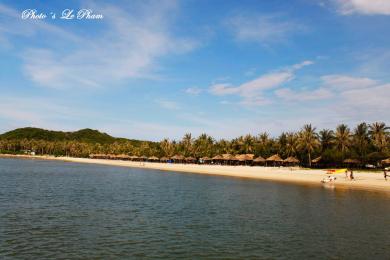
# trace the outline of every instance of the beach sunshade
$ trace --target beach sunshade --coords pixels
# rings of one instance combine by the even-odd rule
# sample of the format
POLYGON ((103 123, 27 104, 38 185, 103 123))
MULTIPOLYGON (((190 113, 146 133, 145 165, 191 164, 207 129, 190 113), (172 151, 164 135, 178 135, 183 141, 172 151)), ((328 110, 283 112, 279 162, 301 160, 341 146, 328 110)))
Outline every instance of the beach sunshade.
POLYGON ((284 160, 284 162, 289 163, 299 163, 300 161, 296 158, 291 156, 287 158, 284 160))
POLYGON ((383 164, 390 164, 390 158, 386 159, 385 159, 380 162, 383 164))
POLYGON ((265 162, 266 160, 262 157, 260 156, 256 158, 252 161, 257 162, 265 162))
POLYGON ((273 155, 267 158, 266 161, 282 162, 283 162, 283 160, 278 154, 274 154, 276 155, 273 155))
POLYGON ((217 155, 213 157, 212 160, 223 160, 223 157, 221 155, 217 155))
POLYGON ((186 157, 185 160, 188 161, 196 161, 196 158, 192 157, 186 157))
POLYGON ((248 161, 252 161, 254 158, 254 154, 245 154, 245 160, 248 161))
POLYGON ((159 160, 159 158, 155 156, 152 156, 147 159, 154 161, 155 161, 159 160))
POLYGON ((236 155, 235 158, 236 160, 241 161, 246 161, 246 155, 244 154, 239 154, 241 155, 236 155))
POLYGON ((174 156, 170 159, 177 160, 183 160, 186 158, 184 156, 180 155, 176 155, 174 156))
POLYGON ((348 158, 350 159, 346 159, 342 162, 346 163, 351 164, 359 164, 360 162, 360 161, 356 159, 352 159, 348 158))
POLYGON ((160 161, 168 161, 170 159, 167 157, 162 157, 161 156, 160 161))
POLYGON ((312 163, 317 163, 321 161, 322 157, 320 156, 312 160, 312 163))
POLYGON ((212 159, 208 157, 202 157, 201 160, 205 161, 209 161, 212 159))

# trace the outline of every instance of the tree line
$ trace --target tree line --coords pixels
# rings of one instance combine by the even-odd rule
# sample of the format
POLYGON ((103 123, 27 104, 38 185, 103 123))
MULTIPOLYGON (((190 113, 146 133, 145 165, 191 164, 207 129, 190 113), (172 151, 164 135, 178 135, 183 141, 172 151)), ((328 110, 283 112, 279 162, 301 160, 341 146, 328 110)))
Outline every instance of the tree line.
POLYGON ((274 154, 278 154, 283 158, 293 156, 299 159, 303 165, 310 166, 313 158, 320 156, 323 163, 330 165, 340 164, 347 158, 357 159, 363 163, 375 164, 379 161, 390 156, 390 137, 389 128, 384 122, 376 122, 371 124, 361 123, 352 129, 345 124, 338 125, 335 130, 327 129, 318 130, 310 124, 306 124, 298 132, 284 132, 276 137, 272 137, 266 132, 255 135, 248 134, 229 140, 223 139, 217 140, 210 135, 204 134, 194 138, 190 133, 185 134, 181 140, 173 140, 165 139, 159 142, 141 141, 136 142, 125 139, 119 139, 111 143, 86 142, 73 140, 41 140, 24 138, 20 139, 0 139, 0 152, 5 153, 22 153, 29 150, 41 155, 45 154, 59 156, 87 157, 91 154, 123 154, 143 156, 171 157, 176 154, 198 158, 205 157, 211 157, 221 154, 252 154, 266 158, 274 154))

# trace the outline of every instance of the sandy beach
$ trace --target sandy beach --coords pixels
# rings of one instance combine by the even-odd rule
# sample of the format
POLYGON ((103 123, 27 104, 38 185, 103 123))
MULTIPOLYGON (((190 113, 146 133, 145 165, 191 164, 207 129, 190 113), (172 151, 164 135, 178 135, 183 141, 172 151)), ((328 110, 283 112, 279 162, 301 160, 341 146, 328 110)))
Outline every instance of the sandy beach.
POLYGON ((242 178, 247 178, 271 181, 285 182, 308 185, 315 185, 336 188, 361 189, 359 190, 390 192, 390 179, 385 182, 382 171, 374 172, 354 171, 355 181, 347 180, 344 173, 338 174, 331 174, 337 178, 336 183, 328 184, 322 184, 321 181, 323 178, 327 177, 326 170, 320 169, 310 169, 283 167, 261 167, 239 166, 206 165, 190 164, 176 164, 162 163, 140 162, 113 160, 81 158, 66 157, 38 156, 0 155, 0 157, 25 158, 36 159, 56 160, 60 161, 82 163, 96 164, 138 168, 191 173, 226 176, 242 178))

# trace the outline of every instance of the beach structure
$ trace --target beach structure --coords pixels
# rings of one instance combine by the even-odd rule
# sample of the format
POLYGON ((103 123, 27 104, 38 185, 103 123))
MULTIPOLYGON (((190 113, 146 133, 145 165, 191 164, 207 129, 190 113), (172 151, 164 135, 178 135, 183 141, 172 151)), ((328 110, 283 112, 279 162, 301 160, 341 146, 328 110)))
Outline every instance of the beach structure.
POLYGON ((282 165, 283 161, 283 159, 277 154, 275 154, 271 156, 266 159, 266 165, 269 166, 278 166, 282 165))
POLYGON ((206 156, 207 157, 203 157, 199 159, 199 162, 202 164, 210 164, 212 160, 212 159, 206 156))
POLYGON ((186 157, 185 160, 186 163, 196 163, 197 161, 197 159, 193 157, 186 157))
POLYGON ((382 159, 381 164, 384 166, 390 165, 390 158, 388 158, 383 160, 382 159))
POLYGON ((169 161, 170 159, 167 157, 161 157, 160 160, 160 162, 164 162, 165 163, 169 161))
POLYGON ((295 157, 291 156, 287 158, 283 161, 284 165, 288 166, 292 166, 297 165, 301 162, 295 157))
POLYGON ((359 160, 355 159, 347 158, 349 159, 346 159, 342 162, 350 168, 356 167, 362 163, 359 160))
POLYGON ((139 161, 139 157, 135 155, 131 155, 133 156, 130 156, 130 160, 133 161, 139 161))
POLYGON ((221 155, 217 155, 212 158, 212 162, 215 164, 221 164, 221 163, 224 159, 221 155))
POLYGON ((185 157, 181 155, 175 155, 170 159, 172 159, 174 163, 181 163, 185 162, 185 157))
POLYGON ((152 156, 148 158, 148 161, 153 162, 158 162, 159 160, 159 158, 155 156, 152 156))
POLYGON ((266 158, 265 160, 262 156, 259 156, 253 160, 253 165, 260 165, 264 166, 266 162, 266 158))

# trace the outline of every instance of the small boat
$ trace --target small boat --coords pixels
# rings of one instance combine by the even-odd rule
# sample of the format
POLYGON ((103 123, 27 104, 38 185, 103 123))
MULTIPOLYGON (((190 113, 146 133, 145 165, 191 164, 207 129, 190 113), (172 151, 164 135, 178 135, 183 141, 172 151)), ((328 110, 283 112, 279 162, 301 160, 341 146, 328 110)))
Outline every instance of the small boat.
POLYGON ((329 176, 325 178, 320 182, 325 183, 331 183, 335 182, 335 181, 337 178, 333 176, 329 176))

